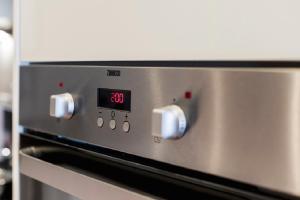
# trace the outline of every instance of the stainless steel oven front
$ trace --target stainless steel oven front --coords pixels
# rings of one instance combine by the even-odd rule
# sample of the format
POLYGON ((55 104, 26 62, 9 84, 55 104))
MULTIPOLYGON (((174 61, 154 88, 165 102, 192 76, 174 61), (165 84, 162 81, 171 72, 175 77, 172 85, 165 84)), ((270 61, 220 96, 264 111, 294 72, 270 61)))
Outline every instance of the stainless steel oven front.
POLYGON ((30 177, 81 199, 98 199, 103 195, 112 199, 121 199, 126 196, 131 199, 152 198, 177 198, 181 195, 194 195, 208 198, 241 199, 267 199, 296 198, 300 197, 300 70, 296 68, 220 68, 160 66, 149 67, 129 66, 97 66, 32 64, 21 68, 20 95, 20 121, 25 130, 21 137, 20 166, 25 180, 30 177))

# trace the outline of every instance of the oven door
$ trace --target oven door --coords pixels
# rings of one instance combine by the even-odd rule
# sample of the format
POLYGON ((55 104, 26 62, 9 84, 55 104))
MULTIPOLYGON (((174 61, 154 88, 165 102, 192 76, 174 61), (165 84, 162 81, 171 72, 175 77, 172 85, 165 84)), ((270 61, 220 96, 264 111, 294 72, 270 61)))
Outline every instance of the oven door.
POLYGON ((114 163, 111 163, 107 160, 103 160, 92 155, 81 151, 77 151, 58 145, 54 145, 43 140, 22 135, 22 140, 23 148, 19 151, 21 178, 21 200, 45 200, 60 199, 64 200, 83 199, 91 200, 108 199, 151 199, 154 197, 141 191, 136 191, 132 188, 128 187, 117 179, 130 179, 129 173, 127 174, 122 167, 114 163), (24 146, 24 139, 26 144, 24 146))
POLYGON ((43 133, 31 132, 21 134, 21 148, 19 153, 20 159, 21 183, 21 200, 46 200, 51 199, 70 200, 81 199, 88 200, 111 199, 178 199, 184 196, 191 198, 212 199, 278 199, 271 195, 255 187, 243 185, 236 183, 202 174, 194 174, 190 171, 144 159, 140 160, 139 158, 111 150, 93 147, 87 144, 61 137, 48 135, 43 133))

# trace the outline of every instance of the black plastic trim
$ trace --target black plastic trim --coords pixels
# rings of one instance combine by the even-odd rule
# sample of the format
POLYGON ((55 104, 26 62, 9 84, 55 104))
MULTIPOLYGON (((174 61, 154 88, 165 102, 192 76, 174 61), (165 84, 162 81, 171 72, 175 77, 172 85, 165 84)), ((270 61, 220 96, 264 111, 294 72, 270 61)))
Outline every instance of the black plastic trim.
POLYGON ((280 68, 285 67, 292 68, 296 68, 300 67, 300 61, 61 61, 59 62, 30 62, 29 65, 38 65, 42 64, 49 65, 74 65, 79 66, 77 65, 84 66, 131 66, 135 67, 137 66, 166 67, 231 67, 243 67, 248 68, 252 67, 257 68, 261 67, 264 68, 280 68))

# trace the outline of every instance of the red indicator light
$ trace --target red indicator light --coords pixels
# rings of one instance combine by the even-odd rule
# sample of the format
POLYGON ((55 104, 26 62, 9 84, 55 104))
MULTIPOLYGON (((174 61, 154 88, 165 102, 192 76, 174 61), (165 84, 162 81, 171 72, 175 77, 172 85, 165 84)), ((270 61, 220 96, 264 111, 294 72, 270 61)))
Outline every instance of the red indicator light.
POLYGON ((187 99, 191 99, 192 97, 192 92, 188 91, 186 91, 185 94, 185 98, 187 99))
POLYGON ((61 88, 65 87, 64 86, 64 83, 63 82, 59 82, 58 86, 61 88))

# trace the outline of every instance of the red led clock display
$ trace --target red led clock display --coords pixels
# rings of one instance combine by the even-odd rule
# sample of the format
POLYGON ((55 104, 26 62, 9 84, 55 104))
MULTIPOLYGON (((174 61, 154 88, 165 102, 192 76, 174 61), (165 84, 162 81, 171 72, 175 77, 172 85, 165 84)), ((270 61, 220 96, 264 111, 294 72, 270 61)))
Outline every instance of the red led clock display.
POLYGON ((131 91, 127 90, 112 89, 102 88, 98 88, 98 97, 97 106, 106 108, 113 109, 121 110, 130 111, 131 107, 131 91))
POLYGON ((124 93, 120 92, 113 92, 111 93, 111 97, 110 99, 112 103, 123 104, 124 102, 124 93))

